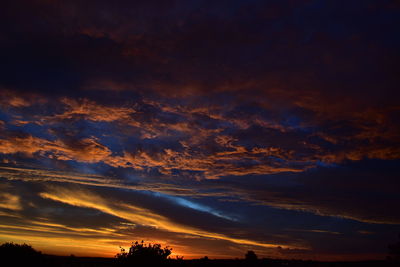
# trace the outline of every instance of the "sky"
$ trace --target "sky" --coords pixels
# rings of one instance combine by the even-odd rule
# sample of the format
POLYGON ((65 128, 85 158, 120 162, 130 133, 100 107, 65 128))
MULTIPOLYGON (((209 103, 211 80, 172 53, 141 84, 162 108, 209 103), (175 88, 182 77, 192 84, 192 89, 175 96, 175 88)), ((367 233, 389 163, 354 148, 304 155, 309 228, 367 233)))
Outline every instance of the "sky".
POLYGON ((47 254, 114 257, 120 246, 127 248, 132 241, 140 240, 171 246, 174 254, 189 258, 241 258, 250 249, 261 257, 331 260, 383 259, 387 254, 387 245, 396 241, 400 230, 400 95, 399 90, 400 2, 396 0, 364 1, 320 0, 269 0, 103 1, 15 0, 1 5, 0 18, 0 242, 27 243, 47 254))

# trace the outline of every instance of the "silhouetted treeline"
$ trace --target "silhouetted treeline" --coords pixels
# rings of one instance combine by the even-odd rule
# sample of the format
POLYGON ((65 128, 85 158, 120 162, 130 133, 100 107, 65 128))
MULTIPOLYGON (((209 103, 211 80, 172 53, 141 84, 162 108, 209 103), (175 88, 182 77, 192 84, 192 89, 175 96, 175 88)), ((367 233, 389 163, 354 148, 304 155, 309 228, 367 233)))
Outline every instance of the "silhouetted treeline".
POLYGON ((63 267, 100 267, 137 266, 156 266, 199 267, 227 266, 236 267, 259 267, 263 266, 268 267, 304 267, 335 267, 344 266, 353 267, 364 266, 368 267, 377 266, 388 266, 392 267, 399 266, 397 261, 392 258, 387 260, 377 261, 343 262, 326 262, 295 260, 259 259, 253 251, 249 251, 244 255, 244 259, 211 260, 207 257, 194 260, 184 260, 180 257, 174 259, 169 258, 172 249, 168 247, 163 248, 158 244, 146 244, 142 241, 133 243, 131 247, 128 251, 121 249, 121 253, 118 253, 115 258, 99 258, 67 256, 60 256, 46 255, 33 249, 30 245, 22 244, 7 243, 0 245, 0 266, 34 266, 46 267, 50 266, 63 267))
POLYGON ((168 262, 168 257, 170 256, 172 249, 168 247, 162 248, 161 244, 145 244, 144 241, 139 242, 137 240, 129 249, 127 252, 124 248, 121 248, 121 252, 116 255, 116 259, 119 266, 130 266, 134 264, 144 264, 146 263, 159 265, 168 262))

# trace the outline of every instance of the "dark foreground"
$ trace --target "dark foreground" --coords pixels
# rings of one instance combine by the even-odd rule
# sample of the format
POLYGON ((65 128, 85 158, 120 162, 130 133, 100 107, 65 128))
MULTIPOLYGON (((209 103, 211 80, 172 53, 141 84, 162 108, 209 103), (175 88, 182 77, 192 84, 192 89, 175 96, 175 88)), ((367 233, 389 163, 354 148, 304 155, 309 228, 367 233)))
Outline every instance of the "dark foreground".
POLYGON ((187 260, 177 257, 177 259, 169 259, 171 252, 170 248, 163 248, 158 244, 153 245, 149 244, 147 245, 143 242, 135 242, 128 251, 121 249, 121 253, 118 253, 115 258, 78 257, 72 256, 59 256, 43 254, 39 251, 34 250, 30 245, 24 244, 5 243, 0 246, 0 266, 10 266, 17 267, 21 266, 28 267, 101 267, 153 266, 180 267, 204 267, 221 266, 244 267, 257 267, 261 266, 270 267, 287 267, 294 266, 327 267, 346 266, 350 267, 367 266, 394 267, 400 266, 400 259, 397 257, 387 257, 393 260, 371 261, 347 262, 326 262, 297 260, 259 259, 253 251, 248 251, 244 259, 239 259, 211 260, 206 257, 201 259, 187 260))
POLYGON ((295 266, 326 267, 346 266, 350 267, 367 266, 383 266, 394 267, 400 266, 399 262, 382 261, 339 262, 324 262, 312 261, 290 260, 262 259, 254 261, 250 261, 242 259, 214 260, 206 260, 202 259, 190 260, 168 260, 162 263, 146 262, 131 263, 122 265, 113 258, 97 258, 75 257, 67 257, 48 255, 42 255, 44 256, 40 265, 35 265, 29 264, 25 266, 49 266, 72 267, 101 267, 134 266, 163 266, 202 267, 212 266, 255 267, 261 266, 272 267, 286 267, 295 266))

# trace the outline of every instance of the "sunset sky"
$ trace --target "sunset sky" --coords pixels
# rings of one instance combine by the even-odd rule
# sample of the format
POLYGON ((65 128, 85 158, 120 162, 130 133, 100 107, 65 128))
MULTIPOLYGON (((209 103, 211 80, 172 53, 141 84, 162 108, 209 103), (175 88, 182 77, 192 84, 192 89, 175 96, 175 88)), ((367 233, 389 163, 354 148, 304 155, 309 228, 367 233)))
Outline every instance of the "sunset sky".
POLYGON ((387 253, 387 245, 396 241, 400 230, 400 26, 400 2, 396 0, 260 0, 110 1, 12 0, 1 4, 0 13, 0 242, 27 243, 47 254, 112 257, 133 241, 141 240, 172 246, 174 254, 190 258, 242 258, 247 250, 253 250, 261 257, 338 260, 383 259, 387 253))

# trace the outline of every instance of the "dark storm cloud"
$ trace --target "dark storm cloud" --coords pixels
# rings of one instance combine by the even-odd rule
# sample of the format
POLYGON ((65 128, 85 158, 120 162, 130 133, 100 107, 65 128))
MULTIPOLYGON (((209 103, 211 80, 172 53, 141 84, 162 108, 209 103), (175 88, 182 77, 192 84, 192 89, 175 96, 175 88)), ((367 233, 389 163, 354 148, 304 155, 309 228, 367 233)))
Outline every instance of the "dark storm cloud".
POLYGON ((203 92, 248 89, 264 94, 273 89, 289 90, 296 94, 304 92, 320 92, 322 86, 325 96, 336 101, 341 98, 341 93, 328 92, 333 89, 337 92, 355 93, 359 97, 358 88, 363 87, 364 93, 362 100, 378 97, 388 100, 384 95, 394 92, 393 59, 387 56, 395 54, 397 39, 390 35, 396 35, 395 11, 387 10, 386 5, 374 6, 372 2, 357 6, 345 6, 343 2, 304 1, 295 3, 290 1, 246 2, 195 2, 179 1, 163 2, 163 8, 153 8, 161 4, 138 2, 117 5, 98 1, 95 5, 79 2, 44 2, 36 1, 22 4, 28 7, 20 10, 21 3, 15 2, 3 10, 5 23, 3 37, 6 41, 2 50, 9 60, 8 67, 4 69, 3 83, 7 87, 53 91, 66 93, 77 90, 89 84, 105 81, 123 88, 125 83, 136 89, 146 88, 172 91, 179 95, 203 92), (367 83, 362 78, 372 73, 376 79, 367 83), (378 85, 382 90, 378 96, 373 88, 378 85))

